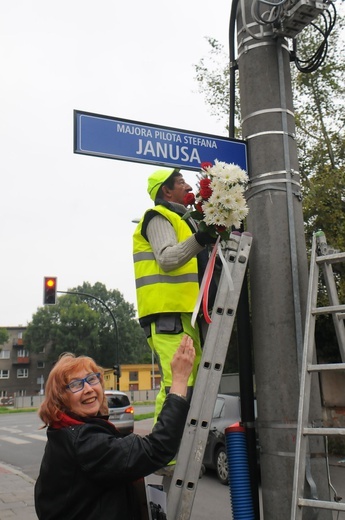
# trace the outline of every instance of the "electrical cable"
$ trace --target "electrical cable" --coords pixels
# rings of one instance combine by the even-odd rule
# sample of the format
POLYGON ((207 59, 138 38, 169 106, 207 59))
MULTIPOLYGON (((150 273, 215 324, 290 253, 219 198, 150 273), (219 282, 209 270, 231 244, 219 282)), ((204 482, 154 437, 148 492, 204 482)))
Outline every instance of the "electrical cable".
POLYGON ((229 94, 230 98, 229 115, 229 137, 235 137, 235 107, 236 85, 236 81, 235 77, 237 68, 237 63, 235 57, 235 34, 236 20, 238 4, 238 0, 233 0, 231 8, 229 28, 229 94))
POLYGON ((329 5, 333 10, 332 14, 328 9, 320 14, 321 17, 324 23, 324 29, 312 22, 310 25, 323 36, 323 39, 319 46, 312 56, 306 59, 298 57, 297 49, 298 47, 298 38, 293 39, 293 45, 294 61, 298 70, 303 73, 310 73, 316 71, 323 63, 326 57, 328 49, 328 38, 335 25, 337 16, 336 9, 332 1, 329 5))
POLYGON ((261 39, 265 37, 264 31, 263 31, 261 27, 260 28, 261 33, 256 33, 252 32, 247 23, 245 15, 245 0, 240 0, 241 2, 241 15, 243 27, 245 30, 252 38, 257 39, 261 39))
POLYGON ((271 0, 254 0, 252 4, 251 13, 254 20, 258 23, 262 25, 272 24, 280 20, 282 16, 283 12, 283 5, 289 0, 279 0, 275 2, 271 0), (269 11, 260 12, 261 4, 267 5, 273 8, 269 11))
MULTIPOLYGON (((322 41, 314 53, 306 59, 302 59, 298 54, 298 34, 293 40, 293 49, 292 58, 298 70, 303 73, 310 73, 316 71, 323 63, 326 57, 328 49, 328 38, 335 25, 336 17, 336 9, 332 0, 328 0, 327 3, 330 6, 324 11, 319 14, 323 23, 322 27, 314 22, 308 24, 316 30, 322 37, 322 41)), ((279 22, 283 21, 287 11, 286 5, 289 0, 253 0, 251 7, 251 13, 252 17, 260 26, 269 25, 272 27, 279 25, 279 22)), ((254 34, 250 29, 245 19, 244 10, 244 0, 241 0, 242 21, 245 29, 254 39, 261 39, 265 36, 269 35, 262 30, 254 34)))

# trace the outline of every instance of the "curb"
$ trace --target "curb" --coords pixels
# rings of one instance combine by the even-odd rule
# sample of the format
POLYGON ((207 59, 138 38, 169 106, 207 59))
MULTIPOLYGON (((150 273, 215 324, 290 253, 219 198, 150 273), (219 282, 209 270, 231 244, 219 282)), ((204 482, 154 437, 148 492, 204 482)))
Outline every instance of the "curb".
POLYGON ((0 474, 4 474, 8 473, 16 475, 22 478, 29 483, 33 485, 35 484, 35 480, 25 474, 19 469, 4 463, 0 462, 0 474))

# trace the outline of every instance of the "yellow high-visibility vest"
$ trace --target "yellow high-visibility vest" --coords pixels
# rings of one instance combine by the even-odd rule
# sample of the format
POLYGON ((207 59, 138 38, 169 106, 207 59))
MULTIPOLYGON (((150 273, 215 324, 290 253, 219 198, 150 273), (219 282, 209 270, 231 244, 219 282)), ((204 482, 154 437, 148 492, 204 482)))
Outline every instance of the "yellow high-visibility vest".
MULTIPOLYGON (((192 313, 196 303, 199 291, 197 260, 195 256, 182 266, 169 272, 164 272, 160 267, 155 258, 150 244, 142 234, 142 226, 145 218, 145 214, 133 234, 133 255, 137 298, 138 314, 139 318, 153 314, 162 313, 184 312, 192 313)), ((178 242, 182 242, 193 234, 186 221, 182 220, 181 216, 162 205, 156 205, 154 211, 167 218, 174 228, 178 242)))

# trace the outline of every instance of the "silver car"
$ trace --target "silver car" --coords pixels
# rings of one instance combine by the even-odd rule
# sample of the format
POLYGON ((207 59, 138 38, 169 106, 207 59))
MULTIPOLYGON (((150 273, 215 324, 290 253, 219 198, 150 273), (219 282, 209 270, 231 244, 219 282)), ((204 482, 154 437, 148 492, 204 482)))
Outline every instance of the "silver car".
POLYGON ((216 470, 217 477, 223 485, 228 483, 228 473, 227 456, 226 443, 224 431, 228 426, 241 421, 240 399, 239 396, 232 395, 218 394, 214 409, 213 416, 211 421, 209 433, 204 455, 203 464, 207 468, 216 470))
POLYGON ((126 436, 134 431, 134 409, 130 402, 128 397, 126 393, 120 391, 114 390, 106 390, 105 394, 107 398, 109 411, 109 420, 114 423, 115 426, 122 436, 126 436))

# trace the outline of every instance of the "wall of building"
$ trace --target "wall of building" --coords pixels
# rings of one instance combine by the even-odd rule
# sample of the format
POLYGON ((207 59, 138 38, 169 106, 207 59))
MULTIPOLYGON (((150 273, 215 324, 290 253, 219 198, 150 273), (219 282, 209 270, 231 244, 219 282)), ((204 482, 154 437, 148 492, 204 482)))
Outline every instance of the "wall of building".
POLYGON ((26 327, 5 327, 9 335, 9 340, 0 347, 0 397, 7 396, 13 397, 26 395, 33 396, 38 395, 43 392, 44 383, 49 373, 51 367, 46 362, 44 352, 38 353, 29 352, 26 348, 23 338, 26 327))
MULTIPOLYGON (((157 363, 153 365, 154 369, 154 378, 152 378, 152 364, 129 364, 127 365, 121 365, 121 373, 119 390, 126 392, 153 390, 159 389, 161 376, 160 376, 157 363)), ((113 369, 106 369, 104 373, 105 389, 109 390, 112 389, 117 389, 117 379, 113 372, 113 369)))

